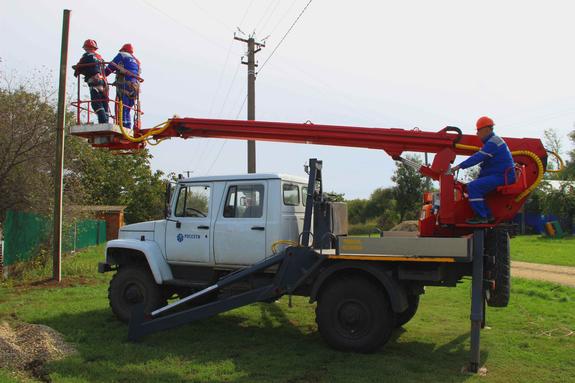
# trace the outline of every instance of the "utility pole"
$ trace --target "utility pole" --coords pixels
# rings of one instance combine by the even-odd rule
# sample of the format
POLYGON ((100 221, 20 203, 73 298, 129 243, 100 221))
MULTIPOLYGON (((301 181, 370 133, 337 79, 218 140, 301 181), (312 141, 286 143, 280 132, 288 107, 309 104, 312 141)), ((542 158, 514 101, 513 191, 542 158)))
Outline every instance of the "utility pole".
MULTIPOLYGON (((247 100, 248 105, 247 114, 247 120, 255 120, 255 82, 256 76, 255 69, 258 65, 255 61, 255 54, 259 52, 265 46, 265 42, 256 42, 254 36, 255 35, 250 35, 248 39, 242 38, 235 35, 234 32, 234 39, 246 43, 248 48, 247 53, 247 61, 244 61, 242 56, 242 64, 247 65, 248 69, 248 73, 247 80, 248 78, 247 91, 248 89, 247 100)), ((256 173, 256 145, 254 140, 248 140, 247 151, 248 173, 256 173)))
POLYGON ((54 179, 55 192, 54 197, 53 230, 53 279, 59 282, 61 281, 62 219, 63 179, 64 153, 64 134, 66 107, 66 81, 69 32, 70 10, 63 10, 63 21, 61 47, 61 55, 59 77, 59 85, 57 115, 56 138, 55 172, 54 179))

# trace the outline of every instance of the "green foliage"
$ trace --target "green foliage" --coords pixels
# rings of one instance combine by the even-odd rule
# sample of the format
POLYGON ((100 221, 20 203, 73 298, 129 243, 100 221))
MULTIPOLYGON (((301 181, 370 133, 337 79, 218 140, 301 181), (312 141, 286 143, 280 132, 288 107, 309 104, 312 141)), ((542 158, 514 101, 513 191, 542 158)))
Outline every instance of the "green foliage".
POLYGON ((565 224, 568 232, 573 232, 573 221, 575 214, 575 187, 569 182, 564 182, 557 188, 553 188, 544 182, 541 186, 540 202, 543 212, 547 214, 555 214, 562 218, 563 224, 565 224))
MULTIPOLYGON (((6 209, 33 211, 47 215, 51 215, 54 189, 56 107, 51 99, 43 93, 50 93, 21 86, 13 89, 1 72, 0 77, 6 84, 0 88, 0 193, 3 197, 0 201, 0 220, 4 218, 6 209)), ((83 139, 67 135, 65 144, 64 195, 64 205, 127 205, 125 216, 127 223, 153 219, 162 217, 165 190, 163 173, 159 171, 153 172, 150 167, 151 156, 146 149, 135 154, 117 155, 104 149, 94 149, 83 139)), ((69 114, 67 122, 75 121, 69 114)))
MULTIPOLYGON (((396 184, 393 190, 396 203, 396 210, 399 215, 400 221, 417 219, 420 208, 424 190, 430 187, 429 181, 422 177, 418 170, 399 161, 392 179, 396 184)), ((420 164, 422 163, 419 157, 407 155, 407 159, 420 164)))
POLYGON ((0 217, 4 217, 6 209, 48 211, 50 204, 46 202, 52 195, 52 175, 54 159, 54 130, 56 119, 55 110, 45 97, 38 93, 29 92, 22 87, 14 89, 7 87, 0 89, 0 196, 0 217))
POLYGON ((151 156, 147 149, 132 154, 122 155, 117 155, 107 150, 93 149, 83 141, 75 137, 69 137, 70 144, 68 151, 73 158, 70 162, 68 180, 80 183, 86 200, 95 205, 126 205, 125 218, 128 223, 161 218, 163 213, 165 188, 165 182, 162 171, 152 172, 150 165, 151 156))
POLYGON ((351 225, 350 232, 353 230, 355 234, 370 234, 376 227, 382 230, 388 230, 400 222, 399 215, 396 210, 397 203, 394 197, 394 192, 392 188, 378 188, 371 194, 369 199, 358 199, 347 201, 348 207, 348 218, 351 225))
POLYGON ((376 235, 380 229, 379 228, 377 222, 373 221, 371 221, 367 223, 359 223, 350 225, 348 232, 349 235, 376 235))
POLYGON ((343 193, 332 192, 334 191, 330 192, 328 192, 326 193, 330 201, 335 202, 344 202, 345 200, 345 194, 343 193))

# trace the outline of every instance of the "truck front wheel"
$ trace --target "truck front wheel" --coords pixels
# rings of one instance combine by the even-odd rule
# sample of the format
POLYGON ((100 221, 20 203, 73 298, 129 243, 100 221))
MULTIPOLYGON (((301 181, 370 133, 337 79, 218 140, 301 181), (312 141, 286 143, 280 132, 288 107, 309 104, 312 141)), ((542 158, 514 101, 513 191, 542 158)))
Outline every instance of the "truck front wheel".
POLYGON ((316 319, 320 333, 329 345, 336 349, 344 351, 352 351, 365 353, 372 352, 387 342, 391 336, 394 325, 394 316, 385 293, 381 287, 360 276, 348 276, 330 283, 321 291, 316 310, 316 319))
POLYGON ((138 266, 121 266, 110 282, 108 293, 109 303, 114 314, 123 322, 129 322, 133 308, 138 304, 145 303, 145 312, 150 312, 158 308, 163 306, 167 303, 165 295, 159 285, 157 285, 152 275, 146 267, 138 266))

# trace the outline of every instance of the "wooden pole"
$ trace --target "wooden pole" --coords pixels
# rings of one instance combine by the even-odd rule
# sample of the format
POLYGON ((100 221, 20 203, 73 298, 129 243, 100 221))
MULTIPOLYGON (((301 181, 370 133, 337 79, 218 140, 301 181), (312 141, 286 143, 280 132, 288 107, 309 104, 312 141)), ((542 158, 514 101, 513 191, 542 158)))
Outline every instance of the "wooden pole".
POLYGON ((53 279, 59 282, 61 281, 61 262, 62 240, 62 210, 63 188, 64 147, 65 131, 64 133, 66 108, 66 85, 67 63, 68 49, 70 10, 63 10, 63 17, 60 67, 59 76, 59 86, 57 116, 56 139, 55 171, 54 180, 55 187, 54 202, 53 227, 53 279))

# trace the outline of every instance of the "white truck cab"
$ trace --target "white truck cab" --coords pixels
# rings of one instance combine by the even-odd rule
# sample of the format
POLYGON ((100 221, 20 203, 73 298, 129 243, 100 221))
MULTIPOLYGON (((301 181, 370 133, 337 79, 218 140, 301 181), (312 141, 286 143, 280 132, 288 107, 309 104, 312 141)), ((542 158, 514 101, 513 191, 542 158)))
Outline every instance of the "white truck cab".
POLYGON ((115 313, 123 320, 128 320, 131 304, 141 300, 142 296, 151 293, 145 289, 152 278, 155 285, 162 286, 156 305, 178 292, 188 293, 211 283, 232 270, 251 265, 272 255, 272 245, 279 240, 298 241, 298 234, 302 232, 307 190, 307 179, 299 177, 279 174, 248 174, 233 176, 211 176, 180 179, 173 190, 166 219, 127 225, 120 229, 119 239, 108 242, 106 250, 106 262, 99 266, 102 272, 118 269, 110 287, 110 303, 115 313))

